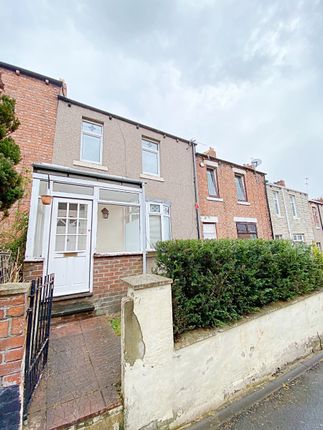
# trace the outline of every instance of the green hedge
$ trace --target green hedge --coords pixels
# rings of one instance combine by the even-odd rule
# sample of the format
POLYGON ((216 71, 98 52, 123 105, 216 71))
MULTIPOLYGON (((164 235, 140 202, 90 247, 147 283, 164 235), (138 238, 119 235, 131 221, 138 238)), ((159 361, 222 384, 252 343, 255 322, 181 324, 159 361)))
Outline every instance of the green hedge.
POLYGON ((268 304, 280 300, 288 300, 323 287, 323 261, 322 254, 304 246, 295 246, 287 241, 243 240, 211 240, 207 241, 189 240, 159 242, 157 246, 157 270, 174 280, 172 291, 173 295, 173 306, 174 332, 175 336, 185 331, 201 327, 216 327, 239 319, 244 315, 251 313, 268 304))

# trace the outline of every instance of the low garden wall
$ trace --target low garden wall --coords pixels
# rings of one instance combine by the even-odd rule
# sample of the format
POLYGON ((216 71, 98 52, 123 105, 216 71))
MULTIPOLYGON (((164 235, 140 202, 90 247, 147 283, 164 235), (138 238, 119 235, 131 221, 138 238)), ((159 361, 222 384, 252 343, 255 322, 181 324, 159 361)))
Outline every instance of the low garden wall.
POLYGON ((128 286, 128 297, 123 299, 122 306, 122 389, 124 398, 125 428, 130 430, 166 428, 174 428, 189 422, 218 407, 251 384, 255 384, 278 369, 312 352, 313 348, 320 347, 320 339, 323 335, 323 291, 321 290, 285 303, 277 303, 265 308, 260 312, 224 329, 200 330, 198 338, 190 336, 181 344, 174 346, 171 280, 157 275, 142 275, 125 279, 128 286))

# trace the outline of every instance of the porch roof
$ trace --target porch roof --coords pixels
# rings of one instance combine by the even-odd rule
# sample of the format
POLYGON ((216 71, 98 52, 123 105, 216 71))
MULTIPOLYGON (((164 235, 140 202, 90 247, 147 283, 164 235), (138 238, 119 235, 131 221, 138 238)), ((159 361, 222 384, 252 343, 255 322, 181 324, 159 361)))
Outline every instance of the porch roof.
POLYGON ((82 177, 93 178, 103 180, 108 182, 112 182, 122 184, 130 184, 135 185, 142 188, 143 184, 142 180, 127 178, 128 177, 110 175, 105 173, 88 171, 78 169, 59 165, 44 163, 36 163, 32 165, 35 173, 57 173, 64 176, 69 177, 82 177))

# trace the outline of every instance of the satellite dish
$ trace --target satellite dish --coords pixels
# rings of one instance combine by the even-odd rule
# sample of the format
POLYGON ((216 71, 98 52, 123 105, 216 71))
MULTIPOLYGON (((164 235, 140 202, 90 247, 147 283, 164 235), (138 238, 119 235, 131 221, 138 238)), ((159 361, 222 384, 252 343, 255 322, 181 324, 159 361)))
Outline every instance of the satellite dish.
POLYGON ((256 169, 262 162, 262 160, 260 159, 252 159, 251 163, 254 168, 256 169))

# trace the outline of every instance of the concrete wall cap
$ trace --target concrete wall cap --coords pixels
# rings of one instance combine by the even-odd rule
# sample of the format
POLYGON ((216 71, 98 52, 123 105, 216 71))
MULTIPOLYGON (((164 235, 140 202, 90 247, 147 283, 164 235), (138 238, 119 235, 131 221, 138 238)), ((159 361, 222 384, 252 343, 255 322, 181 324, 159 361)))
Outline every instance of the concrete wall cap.
POLYGON ((0 297, 13 295, 24 294, 29 292, 30 287, 30 283, 20 283, 16 282, 18 283, 8 283, 0 284, 0 297))
POLYGON ((122 282, 123 281, 136 290, 141 289, 155 287, 157 287, 165 285, 171 285, 173 282, 173 280, 159 275, 149 274, 141 274, 143 275, 132 276, 124 278, 122 278, 122 282))

